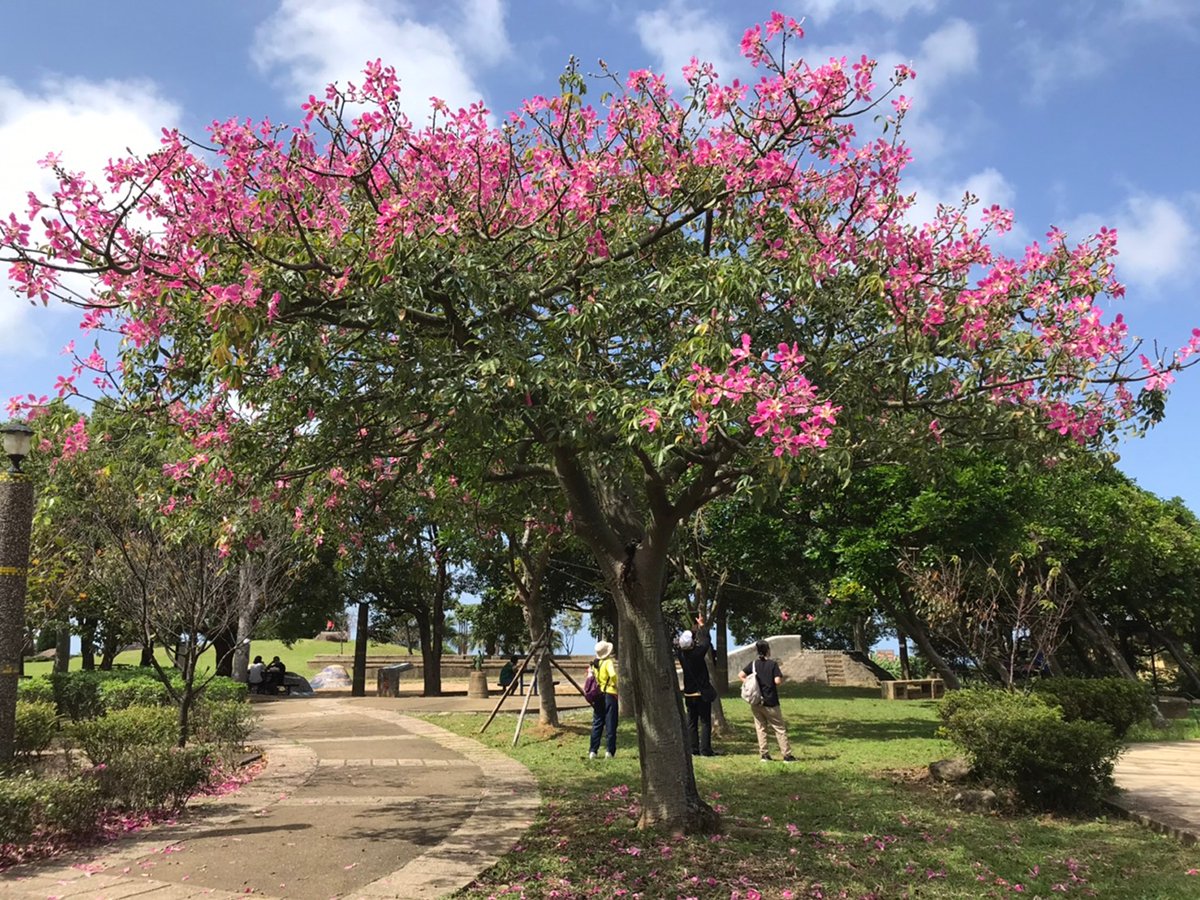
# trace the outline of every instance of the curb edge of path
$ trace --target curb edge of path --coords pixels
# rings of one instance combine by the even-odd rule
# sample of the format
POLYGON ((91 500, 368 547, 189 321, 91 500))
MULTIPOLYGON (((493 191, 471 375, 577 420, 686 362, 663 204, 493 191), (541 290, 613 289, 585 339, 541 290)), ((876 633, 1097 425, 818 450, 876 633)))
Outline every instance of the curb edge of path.
POLYGON ((1185 846, 1200 844, 1200 835, 1192 824, 1160 810, 1148 811, 1136 807, 1120 796, 1110 796, 1103 801, 1104 805, 1120 816, 1150 829, 1178 840, 1185 846))
POLYGON ((429 739, 475 763, 487 775, 488 785, 481 791, 479 804, 466 821, 444 839, 399 869, 355 891, 353 896, 359 898, 431 898, 444 896, 465 887, 516 845, 533 822, 541 804, 541 795, 536 778, 526 766, 503 753, 418 718, 390 710, 359 708, 358 713, 399 724, 413 733, 429 739))

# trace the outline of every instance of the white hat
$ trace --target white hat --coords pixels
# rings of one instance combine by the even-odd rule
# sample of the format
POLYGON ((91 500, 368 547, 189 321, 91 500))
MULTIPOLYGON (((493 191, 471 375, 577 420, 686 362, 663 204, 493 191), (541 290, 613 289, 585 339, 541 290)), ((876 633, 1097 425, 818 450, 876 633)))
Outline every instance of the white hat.
POLYGON ((601 640, 595 645, 595 654, 598 659, 603 660, 609 657, 612 653, 613 649, 613 645, 609 642, 601 640))
POLYGON ((690 630, 685 630, 680 634, 678 642, 679 648, 685 650, 691 649, 694 643, 693 634, 690 630))

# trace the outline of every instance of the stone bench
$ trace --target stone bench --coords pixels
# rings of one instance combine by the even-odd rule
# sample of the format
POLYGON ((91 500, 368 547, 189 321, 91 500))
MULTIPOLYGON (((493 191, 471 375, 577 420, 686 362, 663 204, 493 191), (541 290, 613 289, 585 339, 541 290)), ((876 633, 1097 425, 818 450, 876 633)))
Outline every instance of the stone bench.
POLYGON ((898 680, 882 681, 880 685, 882 698, 889 700, 907 700, 920 699, 931 700, 943 698, 945 691, 944 682, 940 679, 920 679, 918 680, 898 680))

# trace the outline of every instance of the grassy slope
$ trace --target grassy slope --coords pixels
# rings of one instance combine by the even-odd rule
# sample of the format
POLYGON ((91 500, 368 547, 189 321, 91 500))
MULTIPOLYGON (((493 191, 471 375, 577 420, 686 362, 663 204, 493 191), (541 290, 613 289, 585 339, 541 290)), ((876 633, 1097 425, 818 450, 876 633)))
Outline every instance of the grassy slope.
MULTIPOLYGON (((700 793, 724 813, 724 830, 720 836, 688 838, 635 830, 639 778, 633 724, 622 723, 617 760, 586 761, 588 720, 575 717, 554 733, 527 732, 514 750, 507 729, 494 727, 480 739, 525 762, 539 777, 546 799, 537 823, 522 842, 460 897, 610 897, 618 884, 632 896, 718 898, 768 897, 941 898, 1072 895, 1111 898, 1200 898, 1199 852, 1124 821, 963 814, 916 776, 930 761, 950 755, 950 746, 936 738, 934 704, 886 702, 867 691, 788 686, 783 709, 799 764, 759 763, 748 708, 736 699, 725 701, 733 733, 716 741, 724 757, 695 760, 700 793)), ((438 716, 435 723, 476 738, 482 716, 438 716)))
MULTIPOLYGON (((306 675, 312 673, 308 663, 315 656, 335 655, 339 654, 339 643, 306 639, 297 642, 290 647, 279 641, 268 640, 254 641, 251 648, 253 655, 261 655, 268 661, 277 654, 290 670, 306 675)), ((391 644, 378 644, 371 642, 369 652, 373 655, 387 655, 408 656, 407 648, 391 644)), ((32 676, 47 674, 51 671, 52 663, 48 661, 25 662, 25 674, 32 676)), ((131 651, 117 655, 116 664, 137 665, 140 657, 140 651, 131 651)), ((342 647, 342 652, 349 657, 353 652, 353 642, 346 642, 342 647)), ((70 660, 70 669, 75 670, 80 669, 80 659, 76 656, 70 660)), ((159 650, 158 659, 165 664, 165 655, 159 650)), ((211 660, 212 655, 211 651, 203 656, 202 660, 211 660)))

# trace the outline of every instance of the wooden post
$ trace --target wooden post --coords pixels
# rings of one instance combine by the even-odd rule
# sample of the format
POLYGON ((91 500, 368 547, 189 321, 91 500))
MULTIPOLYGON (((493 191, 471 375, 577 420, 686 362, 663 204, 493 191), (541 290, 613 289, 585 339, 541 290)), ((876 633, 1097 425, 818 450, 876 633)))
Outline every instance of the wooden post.
MULTIPOLYGON (((525 696, 523 705, 517 720, 512 743, 512 746, 515 747, 519 739, 524 719, 526 715, 533 693, 531 689, 525 696)), ((541 655, 545 652, 544 648, 538 655, 538 661, 540 664, 541 655)))
POLYGON ((549 658, 550 664, 562 674, 581 695, 583 694, 583 689, 563 667, 554 659, 553 654, 549 658))

